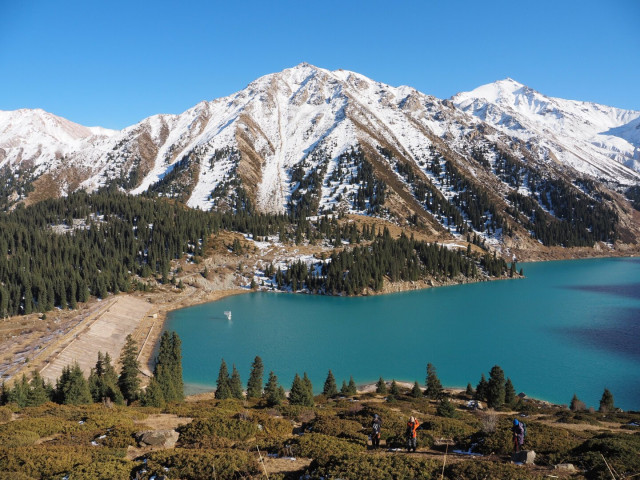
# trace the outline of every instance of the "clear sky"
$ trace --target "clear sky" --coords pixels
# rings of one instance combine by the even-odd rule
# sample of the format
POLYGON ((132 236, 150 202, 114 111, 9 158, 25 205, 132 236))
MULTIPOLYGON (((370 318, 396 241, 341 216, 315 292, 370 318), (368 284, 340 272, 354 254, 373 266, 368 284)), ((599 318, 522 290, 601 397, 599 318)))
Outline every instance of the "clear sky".
POLYGON ((423 92, 444 98, 508 76, 548 95, 640 110, 640 0, 469 1, 455 0, 378 1, 374 0, 271 1, 55 0, 0 0, 0 109, 41 108, 84 125, 123 128, 156 113, 179 113, 201 101, 235 93, 257 77, 305 62, 324 68, 353 70, 390 85, 410 85, 423 92))

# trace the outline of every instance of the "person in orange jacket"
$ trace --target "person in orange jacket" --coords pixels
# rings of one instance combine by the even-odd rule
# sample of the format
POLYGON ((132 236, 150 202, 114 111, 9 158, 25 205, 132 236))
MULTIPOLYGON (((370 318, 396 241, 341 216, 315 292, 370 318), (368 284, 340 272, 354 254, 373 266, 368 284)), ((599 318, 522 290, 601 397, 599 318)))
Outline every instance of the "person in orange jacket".
POLYGON ((411 416, 407 425, 407 451, 411 452, 412 449, 415 453, 417 446, 417 430, 420 425, 419 421, 415 417, 411 416))

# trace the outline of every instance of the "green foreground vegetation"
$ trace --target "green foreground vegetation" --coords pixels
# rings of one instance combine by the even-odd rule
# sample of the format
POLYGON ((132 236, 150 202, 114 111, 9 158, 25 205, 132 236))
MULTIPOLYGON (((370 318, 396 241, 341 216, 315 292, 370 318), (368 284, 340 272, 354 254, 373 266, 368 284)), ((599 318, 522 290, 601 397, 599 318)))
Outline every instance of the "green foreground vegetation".
POLYGON ((74 387, 65 387, 64 377, 75 377, 74 367, 66 370, 49 397, 35 394, 42 379, 2 389, 4 406, 0 406, 0 480, 55 479, 247 479, 328 479, 545 479, 551 474, 565 478, 596 480, 629 478, 640 472, 640 414, 616 410, 612 393, 605 389, 597 412, 574 396, 569 407, 553 405, 517 396, 513 385, 498 365, 491 369, 487 380, 483 373, 477 385, 459 393, 444 390, 433 365, 428 364, 424 389, 416 381, 411 389, 401 388, 395 380, 389 383, 380 378, 373 393, 357 394, 353 377, 339 389, 330 370, 321 395, 313 396, 309 377, 296 374, 287 397, 273 371, 263 389, 264 367, 259 356, 255 358, 245 394, 235 365, 231 376, 223 359, 219 370, 217 398, 183 401, 180 338, 166 331, 162 338, 154 377, 144 393, 127 372, 133 366, 128 358, 132 345, 125 347, 121 356, 122 369, 118 379, 109 362, 101 353, 88 381, 77 380, 74 387), (175 447, 152 450, 139 448, 139 433, 151 429, 144 421, 178 417, 184 419, 177 428, 180 437, 175 447), (510 462, 512 447, 511 423, 516 417, 528 425, 524 449, 536 451, 535 465, 517 465, 510 462), (407 419, 416 415, 420 423, 417 453, 405 453, 407 419), (382 418, 381 449, 371 449, 369 437, 374 413, 382 418), (552 469, 555 465, 572 463, 578 471, 571 473, 552 469), (25 387, 23 403, 15 394, 25 387), (284 464, 274 464, 275 459, 283 459, 284 464))

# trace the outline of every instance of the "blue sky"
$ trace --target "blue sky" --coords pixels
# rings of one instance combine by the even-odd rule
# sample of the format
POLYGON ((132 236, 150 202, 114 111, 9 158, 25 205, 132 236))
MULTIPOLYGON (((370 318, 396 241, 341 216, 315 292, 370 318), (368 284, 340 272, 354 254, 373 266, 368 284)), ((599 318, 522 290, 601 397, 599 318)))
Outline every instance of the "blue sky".
POLYGON ((81 124, 123 128, 155 113, 180 113, 198 102, 231 94, 261 75, 279 71, 304 61, 328 69, 346 68, 395 86, 403 84, 442 98, 509 76, 545 94, 640 110, 640 0, 591 1, 587 0, 490 1, 432 0, 386 2, 353 0, 311 2, 299 1, 134 1, 0 0, 0 109, 41 108, 81 124))

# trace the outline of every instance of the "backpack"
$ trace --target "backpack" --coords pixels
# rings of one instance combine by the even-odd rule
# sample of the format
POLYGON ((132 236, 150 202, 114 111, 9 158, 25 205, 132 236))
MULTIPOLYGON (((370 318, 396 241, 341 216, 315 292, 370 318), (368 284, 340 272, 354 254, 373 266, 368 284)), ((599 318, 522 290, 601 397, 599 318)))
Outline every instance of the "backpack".
POLYGON ((524 422, 520 422, 521 426, 522 424, 523 432, 523 438, 527 437, 526 436, 527 430, 526 424, 524 422))

